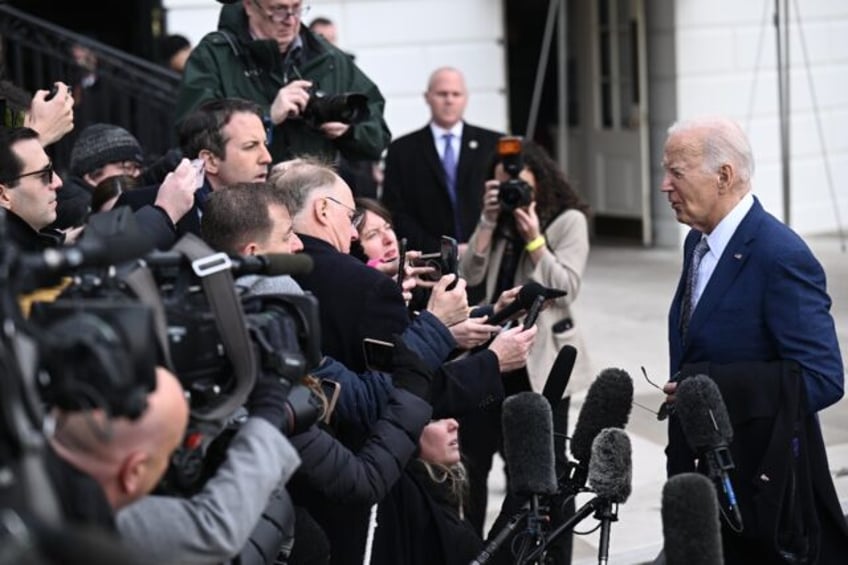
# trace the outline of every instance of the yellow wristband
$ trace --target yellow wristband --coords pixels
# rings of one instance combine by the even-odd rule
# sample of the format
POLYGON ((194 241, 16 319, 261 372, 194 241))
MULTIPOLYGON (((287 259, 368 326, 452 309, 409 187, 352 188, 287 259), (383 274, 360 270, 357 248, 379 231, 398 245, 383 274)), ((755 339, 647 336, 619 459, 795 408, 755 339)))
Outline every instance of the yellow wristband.
POLYGON ((525 247, 526 251, 531 253, 541 248, 546 245, 546 240, 543 235, 539 235, 539 236, 527 243, 525 247))

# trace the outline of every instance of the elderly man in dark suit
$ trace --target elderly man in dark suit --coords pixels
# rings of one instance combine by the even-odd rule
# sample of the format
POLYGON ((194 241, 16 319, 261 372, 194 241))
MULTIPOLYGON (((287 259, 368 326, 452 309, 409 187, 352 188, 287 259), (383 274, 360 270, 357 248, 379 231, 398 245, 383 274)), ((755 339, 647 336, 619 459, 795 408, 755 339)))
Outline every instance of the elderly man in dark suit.
POLYGON ((430 77, 425 99, 431 111, 431 122, 423 128, 400 138, 391 143, 386 157, 383 200, 392 213, 398 237, 407 237, 410 249, 433 251, 439 250, 440 235, 450 235, 463 245, 467 241, 480 217, 482 196, 500 133, 475 126, 462 121, 469 96, 460 70, 447 67, 435 70, 430 77))
MULTIPOLYGON (((678 221, 692 227, 685 240, 683 272, 670 309, 668 327, 671 373, 687 372, 687 365, 712 363, 716 374, 758 362, 793 362, 800 367, 801 392, 808 402, 801 409, 811 417, 797 421, 810 423, 819 433, 814 413, 835 403, 843 396, 843 367, 822 266, 799 236, 764 210, 758 199, 752 195, 753 156, 747 137, 737 124, 726 118, 710 117, 673 124, 665 144, 663 163, 665 171, 662 185, 678 221)), ((771 532, 761 526, 772 518, 754 511, 752 489, 762 495, 768 481, 762 468, 750 477, 740 477, 742 467, 758 469, 759 461, 748 461, 754 453, 762 453, 761 445, 738 445, 753 436, 738 433, 731 448, 738 457, 735 481, 745 525, 740 534, 725 526, 723 536, 725 563, 785 563, 779 556, 799 549, 779 546, 783 531, 771 532)), ((747 391, 740 387, 744 374, 725 387, 716 376, 735 428, 763 415, 755 412, 751 397, 765 403, 780 377, 762 370, 747 391)), ((828 556, 835 546, 845 548, 845 519, 819 509, 817 521, 821 523, 821 549, 818 560, 796 562, 829 563, 828 556)), ((671 417, 669 430, 668 469, 670 475, 694 469, 695 455, 688 450, 676 417, 671 417)), ((786 459, 794 458, 809 458, 807 442, 798 454, 798 432, 786 440, 786 459)), ((809 548, 819 544, 810 522, 805 525, 809 548)), ((664 388, 672 403, 677 384, 675 377, 664 388)), ((825 458, 824 469, 810 469, 811 474, 829 481, 825 458)), ((792 487, 791 500, 798 504, 801 488, 792 487)), ((788 511, 777 500, 773 514, 788 511)))

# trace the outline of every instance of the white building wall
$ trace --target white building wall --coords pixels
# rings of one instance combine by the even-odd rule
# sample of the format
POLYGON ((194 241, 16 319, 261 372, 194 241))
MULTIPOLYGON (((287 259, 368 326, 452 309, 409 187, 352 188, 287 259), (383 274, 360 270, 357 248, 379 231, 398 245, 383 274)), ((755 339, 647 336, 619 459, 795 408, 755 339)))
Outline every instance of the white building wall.
MULTIPOLYGON (((355 54, 358 65, 380 88, 387 100, 385 117, 395 138, 425 125, 430 115, 422 97, 429 75, 437 67, 448 65, 457 67, 465 73, 470 99, 466 117, 475 124, 501 131, 508 130, 505 59, 502 41, 504 28, 501 0, 348 0, 326 1, 311 1, 311 10, 304 20, 305 24, 317 16, 326 16, 337 24, 340 48, 355 54)), ((183 33, 195 44, 207 33, 216 28, 220 5, 210 0, 165 0, 168 33, 183 33)))
MULTIPOLYGON (((725 114, 739 120, 751 138, 757 167, 754 179, 754 190, 766 208, 779 217, 783 214, 777 89, 776 34, 772 21, 775 0, 711 0, 677 0, 675 4, 674 39, 676 90, 676 119, 705 114, 725 114)), ((832 232, 837 229, 837 209, 843 222, 848 220, 848 151, 848 5, 842 0, 806 0, 802 2, 790 1, 791 117, 791 226, 801 234, 832 232), (832 187, 828 186, 826 154, 833 179, 832 187), (819 121, 823 131, 823 145, 817 127, 819 121)))

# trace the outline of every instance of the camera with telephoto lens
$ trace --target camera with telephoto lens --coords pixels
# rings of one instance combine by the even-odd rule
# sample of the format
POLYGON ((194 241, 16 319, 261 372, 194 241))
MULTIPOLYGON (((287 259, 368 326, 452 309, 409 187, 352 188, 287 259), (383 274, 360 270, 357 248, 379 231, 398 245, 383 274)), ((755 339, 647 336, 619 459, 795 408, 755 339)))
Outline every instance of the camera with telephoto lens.
POLYGON ((522 156, 522 138, 513 136, 505 136, 498 139, 497 153, 504 170, 511 178, 499 184, 498 200, 503 211, 511 212, 518 208, 528 206, 533 200, 533 191, 531 186, 518 177, 524 167, 522 156))
POLYGON ((328 122, 339 122, 353 125, 368 119, 370 115, 367 95, 360 93, 329 94, 314 85, 309 90, 309 100, 302 114, 302 118, 310 127, 317 128, 328 122))

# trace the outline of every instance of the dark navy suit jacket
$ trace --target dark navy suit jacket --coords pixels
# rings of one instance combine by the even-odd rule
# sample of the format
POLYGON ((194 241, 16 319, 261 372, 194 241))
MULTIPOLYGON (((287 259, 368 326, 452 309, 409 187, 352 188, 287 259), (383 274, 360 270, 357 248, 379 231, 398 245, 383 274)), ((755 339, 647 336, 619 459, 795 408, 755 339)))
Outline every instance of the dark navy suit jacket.
POLYGON ((683 272, 669 312, 668 335, 670 350, 670 369, 673 376, 684 364, 706 362, 723 364, 738 362, 792 360, 800 364, 810 412, 815 412, 835 403, 842 397, 844 380, 843 365, 833 321, 830 312, 831 301, 826 291, 825 274, 820 264, 800 237, 763 209, 756 197, 753 206, 743 219, 724 251, 692 315, 685 342, 680 331, 680 307, 692 250, 702 234, 694 229, 685 240, 683 272))

